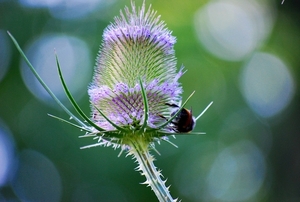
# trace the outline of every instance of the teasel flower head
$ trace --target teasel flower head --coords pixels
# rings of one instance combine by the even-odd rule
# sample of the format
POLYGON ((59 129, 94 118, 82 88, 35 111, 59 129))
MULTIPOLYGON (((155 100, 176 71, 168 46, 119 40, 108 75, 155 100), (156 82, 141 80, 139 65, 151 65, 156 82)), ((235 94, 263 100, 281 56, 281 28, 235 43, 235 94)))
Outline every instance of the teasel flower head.
MULTIPOLYGON (((66 94, 76 111, 86 121, 83 122, 63 105, 41 78, 29 61, 13 36, 9 34, 14 43, 35 76, 50 95, 77 124, 50 114, 50 116, 87 132, 82 137, 94 137, 98 142, 81 148, 87 148, 98 146, 110 146, 121 149, 120 155, 124 150, 135 159, 138 164, 137 170, 146 177, 145 184, 150 186, 160 201, 176 201, 170 194, 160 171, 154 166, 154 158, 150 153, 151 148, 159 153, 155 148, 155 142, 166 141, 175 146, 168 140, 168 136, 190 132, 198 118, 209 108, 212 102, 207 106, 199 116, 193 117, 191 111, 183 108, 193 93, 182 103, 182 87, 178 80, 183 74, 183 66, 177 72, 177 63, 174 50, 176 39, 156 14, 150 7, 146 10, 145 3, 138 10, 132 1, 130 9, 126 7, 124 13, 120 11, 120 17, 115 17, 114 21, 104 31, 102 44, 97 59, 93 80, 88 89, 91 106, 91 118, 89 118, 77 104, 65 83, 57 56, 56 59, 59 75, 66 94), (178 127, 179 123, 183 125, 185 129, 178 127)), ((195 134, 204 134, 200 132, 195 134)))
POLYGON ((92 119, 96 124, 107 131, 102 136, 107 138, 112 137, 110 143, 116 147, 127 144, 134 136, 143 136, 149 143, 162 138, 165 140, 167 135, 176 133, 172 128, 172 123, 164 124, 170 118, 174 108, 166 104, 169 103, 180 106, 181 102, 182 87, 178 80, 183 75, 183 67, 178 72, 176 67, 177 63, 174 50, 174 46, 176 39, 166 27, 164 22, 160 20, 160 16, 156 16, 156 12, 151 9, 151 5, 146 11, 145 4, 138 10, 132 2, 132 9, 125 8, 125 13, 120 12, 120 17, 115 17, 114 22, 109 25, 105 30, 103 36, 103 40, 97 60, 93 80, 89 88, 88 93, 90 97, 92 112, 92 119))

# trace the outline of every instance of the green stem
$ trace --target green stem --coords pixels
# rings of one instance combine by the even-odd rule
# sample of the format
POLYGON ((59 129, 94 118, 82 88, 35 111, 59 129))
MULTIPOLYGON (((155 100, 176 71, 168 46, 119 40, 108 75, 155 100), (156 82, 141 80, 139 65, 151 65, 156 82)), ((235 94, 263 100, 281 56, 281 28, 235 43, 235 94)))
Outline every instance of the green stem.
POLYGON ((149 153, 149 149, 148 145, 144 140, 143 142, 143 138, 139 138, 137 139, 131 140, 130 143, 131 148, 129 153, 133 155, 137 161, 138 163, 138 171, 141 171, 144 176, 146 177, 146 181, 143 183, 150 185, 160 202, 173 202, 177 199, 173 199, 169 192, 168 188, 165 186, 165 182, 161 178, 162 175, 159 170, 158 172, 153 162, 154 160, 153 156, 149 153))

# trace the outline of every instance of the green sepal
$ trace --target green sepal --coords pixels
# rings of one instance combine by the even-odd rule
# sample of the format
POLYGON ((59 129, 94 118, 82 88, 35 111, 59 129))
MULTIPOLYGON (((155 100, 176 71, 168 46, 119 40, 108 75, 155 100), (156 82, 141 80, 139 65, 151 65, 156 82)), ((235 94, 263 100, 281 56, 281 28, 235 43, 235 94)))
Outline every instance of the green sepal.
POLYGON ((37 72, 24 53, 16 40, 11 34, 11 33, 7 31, 7 32, 9 36, 12 40, 17 49, 27 64, 34 75, 43 87, 48 93, 56 102, 68 115, 74 119, 77 123, 83 127, 88 127, 71 112, 64 106, 61 102, 54 94, 47 85, 42 79, 37 72))
POLYGON ((165 136, 178 135, 182 135, 186 134, 191 135, 206 135, 206 133, 204 132, 195 132, 181 133, 174 133, 162 132, 158 132, 158 133, 153 135, 153 137, 161 137, 165 136))
POLYGON ((95 109, 102 115, 105 120, 109 122, 112 126, 119 130, 123 132, 128 132, 126 129, 117 125, 108 118, 104 113, 91 102, 90 102, 95 109))
POLYGON ((210 102, 206 108, 195 118, 195 121, 197 121, 208 109, 213 103, 213 102, 214 101, 210 102))
POLYGON ((147 97, 144 87, 142 83, 141 78, 139 78, 139 83, 141 88, 142 98, 143 96, 144 112, 144 119, 141 129, 140 127, 140 131, 145 132, 145 131, 147 127, 149 112, 149 106, 147 97))
POLYGON ((92 126, 100 132, 104 131, 106 130, 102 128, 97 125, 88 117, 85 114, 79 106, 71 94, 64 80, 60 66, 58 59, 58 56, 55 54, 56 61, 57 65, 57 67, 60 79, 65 92, 69 100, 78 114, 86 121, 92 126))
POLYGON ((87 129, 87 128, 77 125, 71 122, 64 119, 51 114, 48 114, 48 116, 49 116, 63 122, 75 127, 81 130, 83 130, 87 132, 92 133, 92 131, 87 129))

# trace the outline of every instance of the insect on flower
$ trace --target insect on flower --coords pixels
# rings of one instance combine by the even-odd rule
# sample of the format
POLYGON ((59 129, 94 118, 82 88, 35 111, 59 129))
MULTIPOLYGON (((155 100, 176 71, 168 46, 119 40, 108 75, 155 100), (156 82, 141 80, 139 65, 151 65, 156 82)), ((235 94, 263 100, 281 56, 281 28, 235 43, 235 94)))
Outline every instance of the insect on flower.
MULTIPOLYGON (((196 124, 195 123, 195 118, 192 114, 192 110, 189 110, 185 108, 182 108, 175 111, 170 115, 173 116, 177 113, 178 113, 175 118, 171 121, 172 126, 171 129, 177 133, 187 133, 191 132, 194 128, 196 124)), ((169 107, 181 108, 178 106, 179 105, 166 103, 166 105, 171 106, 169 107)), ((169 120, 165 117, 161 115, 160 116, 168 121, 169 120)))
POLYGON ((40 77, 28 60, 15 39, 9 34, 21 54, 36 77, 47 91, 53 98, 76 123, 51 115, 50 116, 80 129, 87 133, 80 137, 91 137, 98 142, 82 147, 82 149, 100 146, 122 148, 118 156, 120 156, 124 150, 128 155, 132 155, 138 164, 137 170, 147 178, 144 183, 150 186, 160 201, 178 201, 171 196, 160 171, 153 164, 154 159, 149 150, 153 150, 160 154, 155 148, 155 142, 165 141, 176 147, 178 147, 168 140, 168 136, 185 133, 194 134, 206 134, 202 132, 191 132, 194 128, 196 122, 210 106, 212 102, 195 118, 191 111, 184 107, 195 91, 181 105, 183 89, 179 80, 184 73, 183 66, 177 72, 174 45, 176 40, 171 31, 167 29, 165 24, 151 7, 146 9, 145 0, 140 8, 136 9, 134 2, 131 2, 131 8, 125 7, 124 12, 120 11, 120 16, 115 17, 113 22, 104 30, 102 43, 98 55, 93 78, 88 90, 91 106, 91 118, 84 113, 71 94, 64 79, 57 56, 56 61, 60 80, 68 98, 76 111, 84 121, 76 116, 63 105, 40 77))
MULTIPOLYGON (((185 108, 182 108, 179 113, 176 117, 171 123, 173 124, 173 130, 178 133, 188 133, 192 131, 194 129, 195 125, 195 118, 192 114, 192 110, 189 110, 185 108)), ((179 108, 179 106, 175 104, 172 104, 166 103, 166 105, 173 107, 179 108)), ((176 111, 172 113, 171 116, 172 116, 178 111, 176 111)))

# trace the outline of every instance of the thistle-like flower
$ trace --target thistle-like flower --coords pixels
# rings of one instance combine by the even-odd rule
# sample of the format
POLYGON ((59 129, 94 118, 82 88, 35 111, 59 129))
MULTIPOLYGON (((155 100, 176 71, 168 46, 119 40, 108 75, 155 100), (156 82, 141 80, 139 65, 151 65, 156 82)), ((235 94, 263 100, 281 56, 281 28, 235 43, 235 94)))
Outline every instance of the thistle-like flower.
POLYGON ((57 98, 39 76, 26 57, 14 38, 9 34, 18 49, 34 74, 48 92, 55 100, 71 117, 77 124, 65 120, 52 115, 51 116, 86 131, 86 134, 80 137, 94 137, 97 143, 83 147, 87 148, 97 146, 110 146, 121 149, 120 155, 124 150, 138 162, 138 169, 146 178, 145 184, 150 186, 160 201, 176 201, 171 196, 159 172, 153 164, 154 158, 148 150, 155 149, 154 142, 166 141, 174 145, 168 140, 168 136, 191 131, 196 121, 209 107, 212 103, 207 106, 199 116, 193 117, 191 111, 183 108, 193 92, 185 102, 181 104, 182 87, 178 80, 184 74, 182 66, 177 73, 174 46, 176 39, 166 27, 164 23, 150 7, 146 10, 144 2, 141 8, 136 9, 133 2, 130 9, 125 7, 125 13, 120 12, 120 17, 115 17, 114 21, 104 30, 103 40, 97 60, 93 80, 88 89, 92 111, 91 118, 85 115, 74 99, 69 91, 63 78, 59 63, 56 56, 58 70, 62 84, 69 99, 78 113, 87 122, 83 122, 69 111, 57 98))
POLYGON ((176 69, 176 61, 173 46, 177 39, 165 27, 165 25, 150 7, 146 12, 144 3, 141 9, 136 10, 135 6, 132 2, 132 11, 125 7, 125 15, 121 12, 121 17, 116 17, 115 22, 109 25, 105 30, 103 36, 103 42, 98 57, 93 80, 88 91, 92 107, 92 119, 98 126, 110 132, 106 132, 103 136, 111 136, 113 141, 109 141, 116 146, 123 145, 130 145, 130 141, 136 137, 133 136, 143 136, 145 141, 152 142, 155 138, 159 138, 167 135, 164 133, 174 133, 171 124, 161 125, 169 119, 173 109, 167 103, 180 105, 182 89, 178 80, 183 73, 181 69, 177 74, 176 69))

